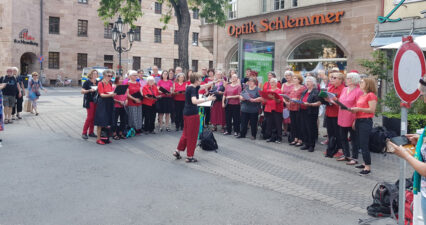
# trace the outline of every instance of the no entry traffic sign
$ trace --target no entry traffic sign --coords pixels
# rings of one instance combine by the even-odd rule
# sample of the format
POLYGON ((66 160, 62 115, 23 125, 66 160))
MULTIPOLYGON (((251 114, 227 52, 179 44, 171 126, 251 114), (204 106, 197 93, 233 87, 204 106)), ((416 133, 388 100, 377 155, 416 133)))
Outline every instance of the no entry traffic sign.
POLYGON ((403 44, 398 50, 395 57, 394 64, 393 77, 395 89, 397 93, 401 100, 408 103, 412 103, 419 97, 420 93, 418 89, 418 83, 420 78, 426 73, 425 58, 421 49, 413 40, 412 36, 408 36, 407 38, 403 38, 403 44))

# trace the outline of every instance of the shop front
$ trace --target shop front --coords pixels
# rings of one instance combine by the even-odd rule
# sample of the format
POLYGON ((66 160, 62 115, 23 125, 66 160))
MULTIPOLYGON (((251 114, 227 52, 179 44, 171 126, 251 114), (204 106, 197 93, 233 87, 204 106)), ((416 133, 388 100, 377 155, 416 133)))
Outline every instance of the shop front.
POLYGON ((249 67, 265 74, 265 65, 271 64, 270 68, 282 76, 285 70, 289 67, 298 72, 305 72, 338 67, 341 71, 357 69, 361 69, 359 65, 359 59, 368 58, 373 50, 370 44, 374 37, 374 31, 377 17, 381 15, 381 0, 362 0, 360 1, 341 1, 279 11, 228 21, 225 27, 217 29, 217 37, 214 41, 213 49, 217 67, 223 70, 238 69, 240 73, 249 67), (247 46, 246 41, 253 41, 265 43, 273 47, 273 52, 271 47, 261 50, 255 45, 247 46), (253 62, 247 63, 247 55, 258 54, 256 59, 259 65, 253 62), (266 53, 273 54, 271 58, 266 53))

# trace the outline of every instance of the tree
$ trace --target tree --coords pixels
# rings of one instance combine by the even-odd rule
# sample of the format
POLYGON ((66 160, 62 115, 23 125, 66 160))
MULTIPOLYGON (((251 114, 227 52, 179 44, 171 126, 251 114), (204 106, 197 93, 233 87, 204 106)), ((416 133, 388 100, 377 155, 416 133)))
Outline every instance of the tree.
MULTIPOLYGON (((223 27, 226 21, 225 10, 228 5, 228 0, 158 0, 159 3, 167 3, 170 9, 162 16, 161 20, 165 25, 162 29, 166 29, 168 23, 172 17, 174 11, 177 20, 178 28, 177 36, 178 34, 179 58, 179 64, 186 72, 189 68, 189 56, 188 52, 189 34, 191 23, 191 19, 189 9, 201 9, 200 16, 205 19, 206 22, 211 23, 215 23, 223 27)), ((98 10, 98 15, 105 21, 109 21, 118 14, 122 16, 124 22, 133 26, 133 24, 138 18, 143 16, 141 10, 139 0, 101 0, 99 9, 98 10)))

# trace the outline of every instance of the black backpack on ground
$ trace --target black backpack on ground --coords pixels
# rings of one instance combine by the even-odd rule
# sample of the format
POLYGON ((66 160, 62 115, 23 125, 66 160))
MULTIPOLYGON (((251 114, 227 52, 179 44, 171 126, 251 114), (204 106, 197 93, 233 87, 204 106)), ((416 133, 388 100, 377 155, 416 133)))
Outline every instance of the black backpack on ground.
POLYGON ((373 204, 367 207, 368 215, 375 217, 390 217, 395 218, 395 212, 398 212, 398 186, 395 184, 387 182, 383 182, 381 183, 377 183, 372 192, 373 204))
POLYGON ((218 146, 213 134, 210 130, 207 129, 203 131, 200 136, 200 141, 199 145, 203 150, 208 151, 216 151, 218 148, 218 146))
POLYGON ((390 131, 389 132, 386 128, 379 126, 372 128, 370 135, 369 136, 369 148, 370 152, 380 153, 384 153, 386 150, 386 139, 391 138, 397 136, 396 132, 390 131))

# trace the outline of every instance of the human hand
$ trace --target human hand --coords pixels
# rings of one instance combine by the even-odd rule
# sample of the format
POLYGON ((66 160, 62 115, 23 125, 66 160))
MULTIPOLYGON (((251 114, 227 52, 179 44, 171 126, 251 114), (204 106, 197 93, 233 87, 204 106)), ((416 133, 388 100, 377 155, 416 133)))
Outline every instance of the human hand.
POLYGON ((389 140, 387 142, 388 148, 393 148, 393 153, 401 158, 406 159, 410 154, 403 146, 399 146, 393 143, 389 140))
POLYGON ((140 99, 136 98, 135 102, 138 103, 142 102, 141 101, 140 99))
POLYGON ((420 138, 420 135, 416 134, 409 134, 405 135, 409 140, 410 141, 412 145, 416 146, 419 138, 420 138))

